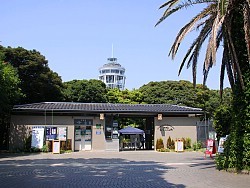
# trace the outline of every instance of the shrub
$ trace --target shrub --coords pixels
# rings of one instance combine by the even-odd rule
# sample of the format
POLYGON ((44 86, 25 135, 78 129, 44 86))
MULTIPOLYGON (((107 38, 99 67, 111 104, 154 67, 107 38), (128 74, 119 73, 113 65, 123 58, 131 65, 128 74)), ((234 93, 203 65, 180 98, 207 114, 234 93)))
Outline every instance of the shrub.
POLYGON ((49 152, 49 147, 47 145, 43 145, 43 147, 41 149, 42 152, 49 152))
POLYGON ((175 147, 175 142, 172 138, 171 143, 171 144, 169 148, 169 149, 173 149, 174 151, 175 147))
POLYGON ((223 154, 217 154, 217 157, 215 159, 216 163, 216 167, 219 171, 220 170, 224 169, 226 165, 225 166, 226 160, 226 159, 223 154))
POLYGON ((157 150, 163 148, 164 148, 163 140, 164 139, 160 138, 158 140, 157 138, 156 144, 156 148, 157 150))
POLYGON ((25 138, 24 145, 24 151, 26 152, 31 151, 31 143, 32 135, 29 135, 29 136, 25 138))
POLYGON ((183 136, 182 141, 183 139, 183 146, 185 150, 186 148, 186 140, 183 136))
POLYGON ((157 149, 158 152, 170 152, 170 149, 166 148, 160 148, 162 149, 157 149))
POLYGON ((40 149, 35 147, 31 147, 30 152, 40 152, 40 149))
POLYGON ((190 149, 191 147, 191 138, 187 138, 185 139, 184 148, 186 149, 190 149))
POLYGON ((167 140, 167 148, 171 149, 170 148, 172 144, 172 141, 170 135, 167 140))
POLYGON ((244 146, 243 155, 243 169, 245 169, 249 171, 250 171, 250 133, 245 133, 244 137, 243 138, 244 145, 242 146, 244 146))
POLYGON ((200 141, 196 142, 193 144, 193 150, 196 151, 202 148, 202 142, 200 141))

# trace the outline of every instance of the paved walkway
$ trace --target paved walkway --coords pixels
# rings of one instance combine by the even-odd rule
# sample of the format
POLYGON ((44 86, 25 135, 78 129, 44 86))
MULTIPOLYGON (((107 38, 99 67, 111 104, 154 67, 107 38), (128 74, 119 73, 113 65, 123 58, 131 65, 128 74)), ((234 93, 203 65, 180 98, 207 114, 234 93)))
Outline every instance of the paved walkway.
POLYGON ((125 152, 76 152, 68 154, 53 154, 49 153, 22 155, 8 155, 0 154, 0 187, 16 188, 27 187, 29 188, 36 187, 43 187, 47 188, 54 187, 62 187, 113 188, 143 188, 152 187, 159 188, 174 187, 185 188, 183 187, 202 188, 210 187, 219 188, 240 188, 249 187, 250 183, 250 175, 240 175, 216 170, 213 160, 209 158, 205 159, 203 154, 194 152, 176 153, 160 153, 153 151, 127 151, 125 152))

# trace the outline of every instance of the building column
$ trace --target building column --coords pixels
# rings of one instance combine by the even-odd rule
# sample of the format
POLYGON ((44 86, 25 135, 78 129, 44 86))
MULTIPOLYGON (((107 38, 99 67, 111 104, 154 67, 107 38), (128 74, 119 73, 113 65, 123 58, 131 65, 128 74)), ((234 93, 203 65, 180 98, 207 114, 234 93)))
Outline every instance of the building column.
POLYGON ((145 139, 145 146, 147 150, 149 150, 154 149, 152 148, 153 144, 152 144, 154 136, 153 137, 154 133, 154 117, 147 117, 146 120, 146 124, 145 139))

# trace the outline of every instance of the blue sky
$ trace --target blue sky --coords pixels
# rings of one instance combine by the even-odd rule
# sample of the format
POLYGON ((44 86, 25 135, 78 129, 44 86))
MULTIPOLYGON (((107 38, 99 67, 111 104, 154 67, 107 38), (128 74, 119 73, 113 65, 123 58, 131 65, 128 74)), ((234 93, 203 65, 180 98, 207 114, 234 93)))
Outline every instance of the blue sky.
MULTIPOLYGON (((192 74, 191 69, 183 69, 182 74, 178 77, 178 71, 181 60, 187 48, 192 42, 193 33, 185 40, 181 46, 180 51, 174 61, 168 56, 168 53, 174 38, 183 24, 188 21, 200 9, 195 7, 190 10, 184 10, 156 27, 154 26, 164 11, 157 8, 166 1, 162 0, 126 0, 122 1, 114 0, 44 0, 40 1, 36 0, 6 0, 1 2, 0 11, 0 23, 1 25, 0 36, 1 45, 6 46, 16 47, 20 46, 29 50, 35 49, 45 56, 49 63, 49 67, 60 75, 63 81, 69 81, 75 79, 98 79, 98 69, 107 62, 107 58, 112 56, 112 43, 114 47, 114 57, 118 57, 118 61, 126 70, 126 88, 130 90, 134 88, 137 89, 143 85, 151 81, 178 80, 188 80, 192 81, 192 74)), ((219 74, 220 64, 218 60, 217 64, 211 71, 207 82, 207 86, 212 89, 219 89, 219 74)), ((197 83, 202 83, 202 65, 203 59, 201 54, 199 70, 197 77, 197 83)), ((228 87, 228 81, 224 84, 228 87)))

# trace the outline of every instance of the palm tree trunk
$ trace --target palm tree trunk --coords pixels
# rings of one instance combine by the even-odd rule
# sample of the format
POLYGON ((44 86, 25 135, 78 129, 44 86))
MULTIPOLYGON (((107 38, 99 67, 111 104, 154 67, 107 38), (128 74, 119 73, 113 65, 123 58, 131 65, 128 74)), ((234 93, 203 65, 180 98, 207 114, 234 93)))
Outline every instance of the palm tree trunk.
POLYGON ((236 168, 236 170, 240 170, 249 164, 244 163, 245 159, 245 151, 247 150, 244 139, 246 135, 245 134, 249 133, 249 124, 250 114, 247 112, 250 107, 250 94, 249 96, 250 86, 249 82, 250 80, 249 53, 249 45, 246 41, 245 29, 243 10, 240 8, 244 6, 238 6, 239 8, 234 11, 231 22, 232 27, 230 32, 232 39, 233 45, 237 50, 235 51, 238 62, 239 67, 241 71, 244 82, 244 88, 241 87, 242 81, 238 74, 236 75, 235 86, 233 97, 233 113, 234 111, 233 118, 232 129, 230 137, 231 146, 230 147, 231 152, 228 152, 229 156, 229 168, 232 167, 236 168))

